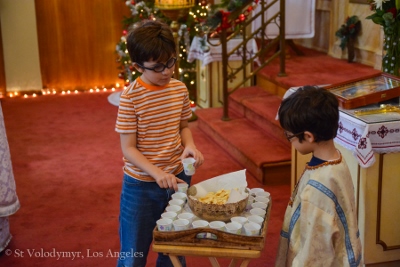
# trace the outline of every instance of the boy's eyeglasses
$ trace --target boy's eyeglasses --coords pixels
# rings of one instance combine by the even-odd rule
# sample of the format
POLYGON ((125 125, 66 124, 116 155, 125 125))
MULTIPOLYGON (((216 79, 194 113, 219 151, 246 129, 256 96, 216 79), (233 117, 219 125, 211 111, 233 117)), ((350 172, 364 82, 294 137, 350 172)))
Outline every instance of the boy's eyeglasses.
POLYGON ((167 64, 159 63, 155 64, 154 66, 150 68, 148 67, 143 66, 137 63, 136 64, 140 67, 144 69, 151 70, 155 72, 160 73, 164 71, 166 67, 167 68, 169 69, 172 68, 174 66, 177 60, 177 58, 173 57, 174 58, 170 58, 166 63, 167 64))
POLYGON ((298 136, 303 134, 305 132, 301 132, 296 134, 290 134, 286 131, 284 131, 284 133, 288 141, 290 142, 291 139, 298 136))

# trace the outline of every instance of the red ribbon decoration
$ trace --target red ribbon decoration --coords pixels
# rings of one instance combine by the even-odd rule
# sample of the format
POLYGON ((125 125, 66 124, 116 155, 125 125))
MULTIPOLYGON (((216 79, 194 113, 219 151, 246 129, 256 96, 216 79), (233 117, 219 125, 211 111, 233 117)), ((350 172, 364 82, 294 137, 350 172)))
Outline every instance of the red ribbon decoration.
POLYGON ((228 18, 230 14, 230 12, 226 12, 221 10, 222 20, 221 25, 222 29, 227 29, 232 27, 231 23, 229 23, 228 18))
POLYGON ((221 15, 221 21, 220 26, 216 28, 216 32, 220 33, 222 30, 223 29, 228 29, 241 23, 245 21, 252 10, 254 10, 255 6, 258 4, 259 0, 254 0, 255 5, 254 6, 250 6, 243 12, 245 13, 240 14, 234 21, 230 22, 229 21, 228 17, 232 13, 228 11, 226 12, 222 10, 219 11, 221 15))

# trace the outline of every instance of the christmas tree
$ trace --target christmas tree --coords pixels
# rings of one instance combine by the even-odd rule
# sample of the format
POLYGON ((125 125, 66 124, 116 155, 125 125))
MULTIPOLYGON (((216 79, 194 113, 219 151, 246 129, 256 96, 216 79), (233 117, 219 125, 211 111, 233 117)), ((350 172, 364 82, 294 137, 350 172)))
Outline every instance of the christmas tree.
MULTIPOLYGON (((189 91, 189 95, 192 101, 196 102, 196 79, 195 62, 191 63, 187 61, 190 44, 194 36, 201 30, 208 15, 208 7, 205 0, 197 3, 189 12, 187 16, 179 20, 180 25, 179 36, 180 34, 179 44, 180 50, 178 54, 179 58, 180 80, 185 83, 189 91)), ((123 18, 123 27, 122 36, 119 43, 116 46, 117 58, 119 73, 119 78, 124 81, 123 83, 126 87, 140 75, 140 73, 136 72, 129 57, 126 45, 126 35, 130 27, 137 22, 144 20, 161 20, 168 24, 171 23, 170 19, 163 15, 161 11, 154 6, 154 1, 150 1, 146 0, 142 1, 135 1, 133 0, 124 2, 131 11, 131 16, 123 18)))

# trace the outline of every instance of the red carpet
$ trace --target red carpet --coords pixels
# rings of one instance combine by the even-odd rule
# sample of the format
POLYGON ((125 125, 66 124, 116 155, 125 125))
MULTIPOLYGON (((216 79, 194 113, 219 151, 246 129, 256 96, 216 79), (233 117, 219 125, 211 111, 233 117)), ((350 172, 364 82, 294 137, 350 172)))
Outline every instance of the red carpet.
POLYGON ((294 86, 311 85, 320 85, 335 84, 375 74, 382 72, 380 71, 359 63, 348 63, 347 60, 334 58, 329 56, 325 53, 299 46, 298 48, 304 53, 304 56, 295 55, 293 51, 289 50, 290 56, 286 61, 285 67, 286 77, 277 77, 279 70, 279 58, 275 59, 272 63, 268 65, 261 70, 259 75, 263 76, 268 80, 272 81, 282 87, 287 89, 294 86))
MULTIPOLYGON (((108 103, 106 93, 84 93, 77 95, 42 96, 28 99, 18 98, 3 99, 2 104, 18 194, 21 204, 21 209, 10 217, 10 227, 13 238, 9 246, 12 255, 0 254, 0 266, 14 267, 25 266, 51 267, 58 266, 115 266, 116 260, 113 254, 119 251, 118 225, 119 201, 122 173, 122 157, 119 144, 119 136, 114 130, 117 108, 108 103), (58 258, 57 253, 64 253, 58 258)), ((249 266, 273 266, 283 214, 289 197, 290 185, 270 186, 262 186, 249 173, 246 178, 250 187, 263 187, 271 193, 273 201, 271 219, 268 230, 266 245, 261 258, 251 262, 249 266)), ((197 146, 205 155, 205 163, 196 173, 193 178, 194 183, 222 174, 246 168, 236 162, 197 128, 197 122, 190 123, 197 146)), ((207 258, 187 258, 188 266, 210 266, 207 258)), ((155 266, 155 253, 151 252, 147 266, 155 266)), ((226 264, 227 260, 222 258, 221 265, 226 264)))

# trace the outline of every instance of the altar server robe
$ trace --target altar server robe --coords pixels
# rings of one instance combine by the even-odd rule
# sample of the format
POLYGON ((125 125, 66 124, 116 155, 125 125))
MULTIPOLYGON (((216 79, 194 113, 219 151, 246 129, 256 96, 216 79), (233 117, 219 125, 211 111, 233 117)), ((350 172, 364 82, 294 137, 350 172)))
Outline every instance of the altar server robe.
POLYGON ((290 266, 295 267, 317 266, 332 267, 361 266, 361 243, 359 237, 354 191, 354 186, 347 165, 341 155, 339 160, 328 161, 316 166, 307 165, 292 196, 286 211, 283 224, 276 263, 276 267, 290 266))

